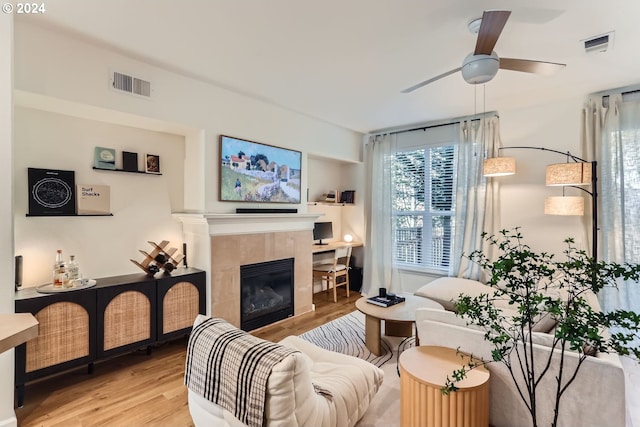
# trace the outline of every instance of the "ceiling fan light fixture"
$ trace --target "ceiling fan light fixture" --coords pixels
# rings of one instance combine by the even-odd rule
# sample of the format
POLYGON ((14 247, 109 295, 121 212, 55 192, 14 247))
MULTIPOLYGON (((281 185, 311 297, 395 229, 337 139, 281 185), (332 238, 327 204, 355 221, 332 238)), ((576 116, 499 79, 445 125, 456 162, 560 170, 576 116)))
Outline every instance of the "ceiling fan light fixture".
POLYGON ((491 55, 479 54, 475 56, 473 52, 466 56, 463 62, 461 71, 465 81, 470 84, 480 84, 485 83, 493 79, 499 70, 499 59, 494 50, 491 55))
POLYGON ((478 34, 482 21, 482 17, 480 17, 472 20, 468 23, 468 27, 469 31, 473 34, 478 34))

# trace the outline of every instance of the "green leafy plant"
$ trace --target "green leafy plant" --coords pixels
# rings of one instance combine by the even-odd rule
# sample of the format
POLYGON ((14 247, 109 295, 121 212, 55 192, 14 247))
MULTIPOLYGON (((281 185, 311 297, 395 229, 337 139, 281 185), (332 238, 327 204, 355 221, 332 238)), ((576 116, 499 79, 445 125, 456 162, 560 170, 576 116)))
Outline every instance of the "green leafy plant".
POLYGON ((488 245, 498 249, 497 258, 491 259, 481 251, 474 251, 466 257, 476 263, 490 276, 488 283, 495 292, 474 297, 461 295, 456 305, 458 315, 466 320, 468 324, 479 326, 485 331, 484 339, 492 344, 491 360, 478 359, 454 372, 442 390, 444 394, 456 390, 456 383, 466 377, 466 373, 477 366, 500 362, 506 366, 531 416, 531 425, 537 427, 536 390, 541 380, 550 370, 553 352, 541 363, 533 357, 534 331, 539 322, 548 321, 549 315, 556 324, 552 337, 552 346, 560 352, 560 365, 555 372, 555 402, 552 426, 557 426, 561 400, 565 392, 575 379, 583 363, 590 354, 613 352, 640 360, 640 348, 634 346, 634 340, 640 336, 640 315, 630 311, 616 310, 605 313, 592 307, 588 301, 606 286, 615 286, 618 279, 638 281, 640 277, 640 265, 596 262, 583 251, 576 248, 572 238, 564 240, 567 246, 562 260, 557 260, 553 254, 533 252, 524 242, 519 228, 503 230, 497 235, 482 234, 488 245), (578 354, 578 363, 567 363, 566 355, 569 350, 578 354), (505 314, 500 305, 509 307, 513 315, 505 314), (520 373, 524 381, 515 380, 520 373))

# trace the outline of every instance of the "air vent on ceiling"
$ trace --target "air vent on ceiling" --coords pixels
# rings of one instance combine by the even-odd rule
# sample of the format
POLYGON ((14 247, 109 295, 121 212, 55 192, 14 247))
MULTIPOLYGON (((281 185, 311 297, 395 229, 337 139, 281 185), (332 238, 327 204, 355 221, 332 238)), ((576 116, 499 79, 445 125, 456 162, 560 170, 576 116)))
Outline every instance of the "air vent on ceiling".
POLYGON ((596 36, 583 40, 585 52, 587 53, 598 52, 605 52, 612 47, 613 41, 614 31, 608 33, 596 36))
POLYGON ((112 74, 112 87, 117 90, 149 98, 151 95, 151 82, 125 74, 114 71, 112 74))

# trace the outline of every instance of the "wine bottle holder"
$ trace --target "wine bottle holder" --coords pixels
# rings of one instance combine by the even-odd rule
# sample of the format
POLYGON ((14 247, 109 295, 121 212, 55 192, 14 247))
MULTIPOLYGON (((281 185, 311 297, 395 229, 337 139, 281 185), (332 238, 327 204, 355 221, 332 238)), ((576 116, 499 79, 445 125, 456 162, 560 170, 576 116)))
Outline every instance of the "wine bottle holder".
POLYGON ((132 262, 144 271, 147 275, 152 276, 159 272, 160 270, 164 270, 164 274, 170 274, 179 264, 183 260, 184 256, 183 254, 176 254, 177 248, 173 247, 166 249, 169 244, 169 241, 162 241, 157 244, 151 241, 147 241, 154 249, 149 253, 143 250, 139 250, 146 258, 141 262, 131 259, 132 262))

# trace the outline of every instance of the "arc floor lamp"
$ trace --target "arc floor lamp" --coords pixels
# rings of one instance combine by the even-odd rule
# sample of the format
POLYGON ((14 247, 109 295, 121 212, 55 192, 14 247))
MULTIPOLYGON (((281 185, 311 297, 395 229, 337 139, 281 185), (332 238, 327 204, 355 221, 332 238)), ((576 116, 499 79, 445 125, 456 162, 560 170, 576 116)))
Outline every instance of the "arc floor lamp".
MULTIPOLYGON (((585 160, 569 153, 541 147, 522 146, 500 147, 498 151, 510 149, 528 149, 552 152, 566 156, 566 162, 548 165, 546 169, 546 186, 563 186, 563 196, 553 197, 553 196, 545 198, 545 214, 558 215, 584 215, 584 198, 580 196, 570 197, 564 195, 564 187, 571 187, 576 188, 592 196, 592 258, 597 262, 598 250, 598 240, 597 233, 598 229, 597 194, 597 162, 585 160), (591 185, 591 192, 581 186, 591 185)), ((488 177, 512 175, 516 173, 516 163, 513 157, 499 157, 485 159, 483 167, 483 175, 488 177)))

